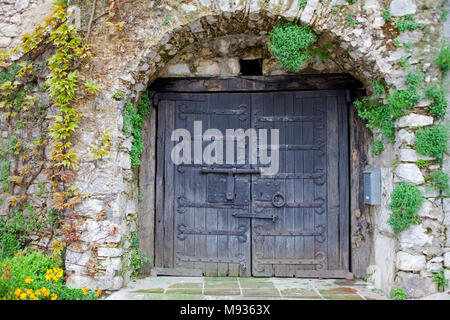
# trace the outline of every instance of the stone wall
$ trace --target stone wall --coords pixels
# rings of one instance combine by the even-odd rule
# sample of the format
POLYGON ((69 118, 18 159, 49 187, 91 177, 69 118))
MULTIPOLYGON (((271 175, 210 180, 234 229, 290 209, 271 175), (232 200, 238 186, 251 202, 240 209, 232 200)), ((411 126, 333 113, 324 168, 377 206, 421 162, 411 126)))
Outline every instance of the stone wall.
MULTIPOLYGON (((118 91, 124 92, 127 99, 135 104, 150 82, 161 76, 212 75, 238 75, 238 59, 262 58, 264 75, 286 73, 266 49, 267 35, 280 19, 295 20, 310 25, 320 37, 318 43, 321 48, 330 52, 331 59, 325 62, 316 57, 309 61, 301 72, 348 72, 364 83, 370 94, 372 80, 383 79, 387 87, 402 89, 407 72, 401 68, 400 59, 409 57, 410 65, 425 74, 424 83, 429 84, 439 81, 440 72, 434 62, 442 36, 441 13, 441 2, 437 0, 360 0, 350 6, 345 0, 322 1, 309 0, 305 8, 299 8, 297 1, 214 1, 204 0, 183 2, 159 1, 129 1, 122 5, 120 20, 124 21, 123 30, 118 30, 106 24, 108 16, 103 14, 108 1, 97 1, 90 41, 96 57, 89 70, 82 70, 82 74, 89 72, 103 89, 93 97, 80 97, 76 102, 79 109, 84 114, 81 130, 77 132, 76 147, 80 162, 75 180, 82 194, 90 194, 78 208, 84 219, 84 233, 80 240, 81 250, 67 253, 66 266, 70 275, 68 282, 74 285, 105 289, 118 289, 129 280, 129 250, 133 234, 138 228, 138 192, 136 185, 138 170, 131 168, 129 152, 132 138, 123 133, 122 111, 126 99, 118 101, 111 98, 118 91), (89 159, 88 147, 104 129, 109 129, 112 137, 111 154, 96 164, 89 159), (424 29, 399 33, 392 22, 386 22, 382 17, 382 11, 390 5, 394 20, 408 14, 414 14, 417 22, 426 24, 424 29), (98 267, 96 276, 90 277, 85 263, 90 260, 98 267), (413 45, 410 49, 398 48, 391 42, 394 38, 413 45), (99 219, 96 213, 105 209, 105 218, 99 219), (357 24, 349 26, 348 16, 352 16, 357 24), (116 228, 120 231, 111 235, 110 231, 116 228)), ((436 194, 425 189, 424 177, 429 173, 415 166, 415 160, 421 157, 412 148, 415 129, 434 124, 434 119, 426 115, 425 108, 431 102, 423 99, 411 114, 398 120, 396 140, 378 157, 370 156, 368 167, 382 167, 383 191, 382 205, 366 209, 364 218, 370 222, 373 235, 371 266, 367 269, 376 287, 387 293, 395 286, 403 287, 411 298, 434 293, 437 287, 431 282, 431 276, 442 266, 449 267, 449 228, 450 216, 448 199, 439 199, 436 194), (396 236, 388 224, 390 195, 396 183, 406 181, 419 185, 427 198, 420 212, 422 223, 396 236), (399 165, 394 169, 392 163, 396 158, 399 165)), ((18 1, 1 1, 0 22, 9 24, 7 28, 0 28, 0 46, 9 48, 18 42, 16 34, 27 32, 25 16, 37 8, 43 8, 40 12, 45 13, 50 1, 18 1)), ((80 12, 80 29, 86 31, 93 1, 69 1, 73 12, 80 12)), ((449 161, 446 157, 444 169, 449 171, 449 161)))
POLYGON ((11 49, 20 44, 20 36, 26 33, 30 33, 34 29, 35 25, 42 22, 50 13, 52 9, 52 0, 0 0, 0 51, 6 49, 11 49))

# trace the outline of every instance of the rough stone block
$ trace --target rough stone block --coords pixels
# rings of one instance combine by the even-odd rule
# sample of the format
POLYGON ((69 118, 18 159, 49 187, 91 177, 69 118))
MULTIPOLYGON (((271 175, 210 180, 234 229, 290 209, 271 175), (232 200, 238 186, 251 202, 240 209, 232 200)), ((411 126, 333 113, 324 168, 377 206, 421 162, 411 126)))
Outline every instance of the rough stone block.
POLYGON ((11 42, 11 38, 7 37, 1 37, 0 35, 0 47, 7 47, 11 42))
POLYGON ((398 160, 401 162, 415 162, 418 160, 433 160, 434 158, 422 155, 416 152, 415 150, 411 149, 400 149, 399 152, 399 156, 398 160))
POLYGON ((395 126, 400 128, 405 127, 416 127, 427 126, 433 124, 433 117, 430 116, 426 116, 418 114, 411 113, 401 118, 396 122, 395 126))
POLYGON ((15 9, 18 11, 20 11, 28 7, 29 3, 29 0, 17 0, 15 4, 15 9))
POLYGON ((425 268, 425 256, 421 255, 412 255, 408 253, 404 252, 399 252, 397 253, 397 257, 396 264, 398 269, 405 271, 419 271, 425 268))
POLYGON ((418 213, 419 216, 425 218, 433 219, 437 220, 441 222, 443 221, 443 214, 442 210, 430 201, 429 200, 425 200, 422 205, 418 213))
POLYGON ((72 275, 67 280, 67 285, 71 287, 78 288, 86 287, 93 290, 101 289, 102 290, 116 290, 120 289, 123 283, 123 278, 120 276, 113 277, 101 276, 97 276, 93 278, 88 276, 72 275))
POLYGON ((415 137, 414 133, 408 132, 408 131, 404 129, 400 129, 402 130, 399 130, 396 136, 396 144, 399 145, 405 144, 408 145, 414 145, 414 141, 415 137))
POLYGON ((19 35, 19 31, 17 26, 13 24, 7 24, 4 23, 0 24, 0 34, 7 37, 15 37, 19 35))
POLYGON ((170 76, 183 76, 188 75, 191 73, 187 64, 183 63, 179 63, 181 64, 168 65, 167 70, 165 75, 170 76))
POLYGON ((118 226, 108 221, 98 221, 100 222, 88 220, 79 229, 83 231, 81 235, 80 240, 90 243, 103 243, 107 242, 118 243, 121 238, 118 226))
POLYGON ((218 63, 214 61, 208 60, 200 60, 197 66, 196 73, 199 75, 216 75, 220 74, 220 67, 218 63))
POLYGON ((66 256, 65 261, 66 265, 72 265, 85 266, 92 257, 92 252, 89 250, 82 252, 73 251, 69 249, 66 252, 66 256))
POLYGON ((406 230, 400 233, 399 237, 398 237, 401 249, 405 249, 414 248, 418 249, 426 245, 431 245, 433 239, 432 235, 426 233, 426 229, 424 229, 422 225, 412 225, 406 230))
POLYGON ((372 277, 375 287, 385 292, 389 292, 394 281, 394 275, 396 255, 395 253, 396 247, 396 239, 386 236, 377 232, 374 237, 374 263, 377 267, 372 269, 374 272, 372 277))
POLYGON ((429 278, 422 277, 418 274, 411 273, 407 272, 403 272, 399 271, 397 275, 395 282, 397 285, 405 290, 408 298, 418 298, 426 296, 437 292, 436 284, 429 278))
POLYGON ((447 268, 450 268, 450 252, 446 252, 443 257, 444 266, 447 268))
POLYGON ((435 273, 439 272, 443 265, 443 262, 444 258, 442 257, 436 257, 427 262, 426 267, 426 269, 428 272, 435 273))
POLYGON ((400 163, 395 170, 396 177, 395 182, 407 182, 415 184, 421 184, 425 182, 424 178, 420 170, 417 166, 416 164, 410 163, 400 163))
POLYGON ((118 257, 122 255, 123 251, 122 249, 118 248, 111 248, 105 247, 101 247, 99 248, 98 249, 98 256, 101 257, 118 257))
POLYGON ((390 4, 390 12, 392 16, 403 16, 409 14, 415 14, 417 10, 417 6, 415 2, 415 0, 393 0, 390 4))

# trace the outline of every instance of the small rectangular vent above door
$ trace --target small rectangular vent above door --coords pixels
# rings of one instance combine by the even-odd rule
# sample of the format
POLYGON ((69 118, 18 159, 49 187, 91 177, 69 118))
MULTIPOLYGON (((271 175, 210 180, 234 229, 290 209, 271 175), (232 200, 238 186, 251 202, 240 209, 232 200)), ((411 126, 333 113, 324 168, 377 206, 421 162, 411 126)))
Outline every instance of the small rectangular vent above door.
POLYGON ((258 59, 241 59, 239 60, 240 66, 240 75, 245 76, 258 76, 263 75, 262 70, 262 59, 260 58, 258 59))

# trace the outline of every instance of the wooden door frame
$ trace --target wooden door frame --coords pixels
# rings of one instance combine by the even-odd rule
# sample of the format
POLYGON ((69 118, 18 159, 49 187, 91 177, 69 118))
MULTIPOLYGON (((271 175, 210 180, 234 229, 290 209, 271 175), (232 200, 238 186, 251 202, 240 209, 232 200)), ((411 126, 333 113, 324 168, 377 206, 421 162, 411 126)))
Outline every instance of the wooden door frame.
POLYGON ((156 202, 157 183, 156 178, 156 150, 158 111, 158 93, 176 92, 181 93, 242 92, 324 90, 343 89, 347 91, 349 138, 348 145, 349 177, 349 226, 350 230, 349 249, 349 260, 350 270, 355 277, 361 278, 365 276, 370 254, 372 239, 370 224, 369 210, 365 210, 362 186, 362 174, 367 164, 368 142, 370 138, 370 133, 357 115, 352 104, 352 100, 365 94, 360 82, 348 74, 313 74, 311 75, 254 76, 236 77, 200 77, 178 78, 160 78, 151 84, 149 90, 154 106, 150 117, 145 120, 144 127, 144 149, 142 157, 142 164, 139 170, 139 178, 140 194, 143 200, 139 204, 139 240, 141 249, 147 252, 147 256, 152 259, 151 265, 145 268, 144 272, 148 273, 154 264, 155 256, 155 220, 158 216, 154 213, 158 210, 156 202))

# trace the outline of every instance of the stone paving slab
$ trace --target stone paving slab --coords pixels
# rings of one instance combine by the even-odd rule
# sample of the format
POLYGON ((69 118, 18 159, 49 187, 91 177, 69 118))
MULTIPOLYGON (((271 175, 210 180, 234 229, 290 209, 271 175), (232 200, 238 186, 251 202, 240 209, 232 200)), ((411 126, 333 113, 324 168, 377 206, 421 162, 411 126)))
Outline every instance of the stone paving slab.
POLYGON ((293 299, 300 300, 308 299, 343 300, 380 300, 388 298, 378 292, 366 282, 358 280, 315 279, 291 278, 252 278, 218 277, 214 278, 208 277, 179 277, 161 276, 159 277, 150 277, 133 281, 126 287, 110 295, 105 299, 112 300, 229 300, 289 300, 293 299))

